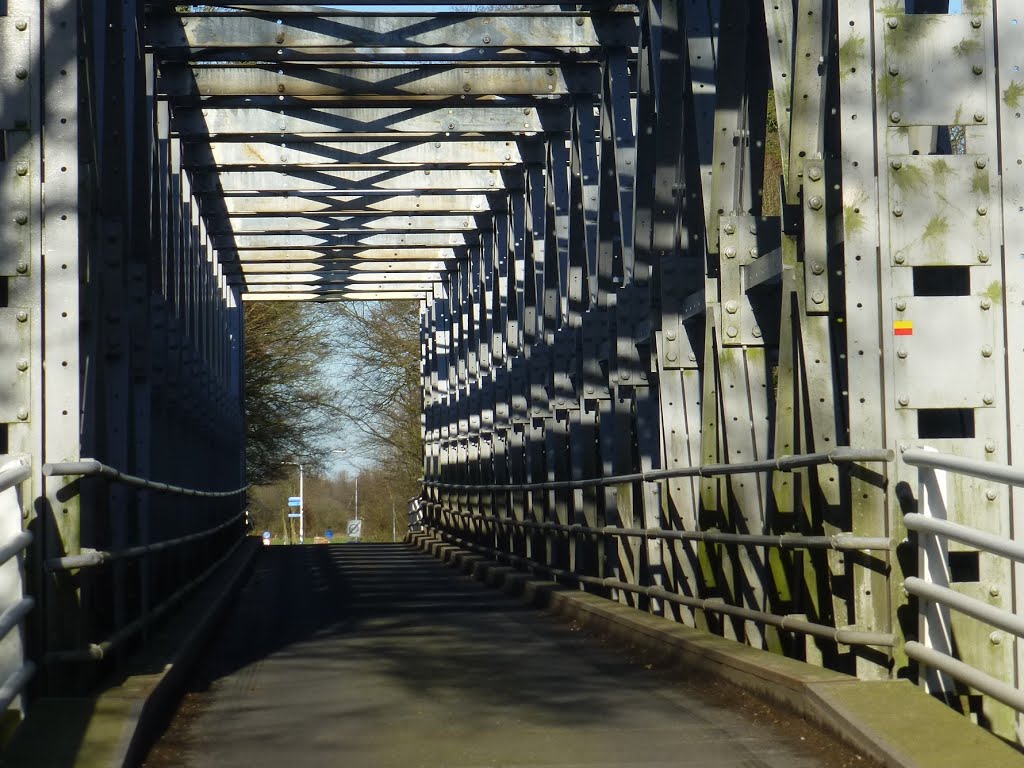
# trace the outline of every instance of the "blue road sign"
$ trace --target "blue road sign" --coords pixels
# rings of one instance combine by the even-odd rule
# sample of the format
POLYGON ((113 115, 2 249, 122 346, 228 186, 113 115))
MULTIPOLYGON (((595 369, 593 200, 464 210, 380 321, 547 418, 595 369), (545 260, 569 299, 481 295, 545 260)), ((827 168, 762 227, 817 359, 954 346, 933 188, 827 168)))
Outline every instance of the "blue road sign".
POLYGON ((288 507, 301 507, 301 497, 289 497, 288 502, 288 507))
POLYGON ((271 532, 269 531, 264 531, 262 535, 263 538, 268 540, 272 538, 271 532))
POLYGON ((329 540, 333 539, 334 534, 333 530, 329 529, 325 531, 325 537, 329 540))

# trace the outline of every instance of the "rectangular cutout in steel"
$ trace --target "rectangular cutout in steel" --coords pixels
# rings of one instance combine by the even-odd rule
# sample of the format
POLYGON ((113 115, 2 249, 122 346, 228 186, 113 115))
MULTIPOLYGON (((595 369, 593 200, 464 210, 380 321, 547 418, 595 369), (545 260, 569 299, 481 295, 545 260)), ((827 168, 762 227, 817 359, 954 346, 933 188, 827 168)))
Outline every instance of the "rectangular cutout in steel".
POLYGON ((978 551, 948 552, 948 559, 951 583, 980 582, 980 556, 978 551))
POLYGON ((7 131, 3 130, 0 130, 0 162, 6 162, 8 158, 8 150, 7 131))
POLYGON ((913 268, 913 291, 915 296, 937 297, 944 296, 970 296, 970 268, 966 266, 921 266, 913 268))
POLYGON ((929 439, 954 438, 975 438, 975 417, 974 410, 969 408, 929 408, 917 410, 918 426, 918 437, 929 439))

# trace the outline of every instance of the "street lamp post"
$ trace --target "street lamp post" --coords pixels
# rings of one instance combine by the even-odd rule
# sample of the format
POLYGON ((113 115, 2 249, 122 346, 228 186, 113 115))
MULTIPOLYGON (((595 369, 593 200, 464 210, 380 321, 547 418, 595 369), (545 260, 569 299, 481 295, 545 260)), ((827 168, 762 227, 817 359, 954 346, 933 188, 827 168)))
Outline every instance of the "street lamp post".
MULTIPOLYGON (((358 485, 359 473, 357 472, 354 479, 355 489, 355 519, 359 521, 358 496, 358 485)), ((348 453, 347 449, 333 449, 329 452, 333 454, 344 454, 348 453)))
POLYGON ((299 471, 299 543, 304 544, 304 495, 303 468, 302 464, 297 462, 282 462, 283 465, 290 465, 297 466, 299 471))

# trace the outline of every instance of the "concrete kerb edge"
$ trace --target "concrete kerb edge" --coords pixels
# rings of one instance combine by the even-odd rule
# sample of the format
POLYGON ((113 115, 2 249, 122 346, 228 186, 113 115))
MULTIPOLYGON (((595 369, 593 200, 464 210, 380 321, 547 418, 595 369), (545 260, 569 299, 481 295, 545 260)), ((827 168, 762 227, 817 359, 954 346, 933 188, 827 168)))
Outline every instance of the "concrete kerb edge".
POLYGON ((240 561, 215 600, 210 602, 207 609, 180 645, 175 656, 155 678, 154 682, 142 689, 142 695, 131 709, 124 725, 122 741, 109 763, 113 768, 122 768, 138 764, 159 733, 164 720, 180 698, 181 686, 211 634, 223 617, 228 603, 242 587, 249 577, 253 562, 261 547, 254 541, 244 543, 240 561))
MULTIPOLYGON (((914 738, 899 727, 880 727, 834 703, 823 691, 854 691, 878 697, 879 706, 896 685, 901 693, 922 706, 939 705, 931 713, 929 732, 936 728, 962 733, 987 753, 989 759, 981 758, 984 764, 1024 765, 1024 759, 1003 742, 930 697, 912 684, 901 681, 866 681, 766 652, 615 603, 610 600, 539 578, 510 566, 482 559, 474 564, 473 577, 549 612, 575 621, 597 632, 654 653, 681 668, 712 675, 761 698, 786 707, 829 732, 833 736, 889 768, 929 768, 943 763, 949 752, 928 745, 929 739, 914 738)), ((432 554, 443 551, 445 559, 457 558, 456 547, 428 534, 410 543, 432 554)), ((474 554, 462 549, 463 557, 474 554)))

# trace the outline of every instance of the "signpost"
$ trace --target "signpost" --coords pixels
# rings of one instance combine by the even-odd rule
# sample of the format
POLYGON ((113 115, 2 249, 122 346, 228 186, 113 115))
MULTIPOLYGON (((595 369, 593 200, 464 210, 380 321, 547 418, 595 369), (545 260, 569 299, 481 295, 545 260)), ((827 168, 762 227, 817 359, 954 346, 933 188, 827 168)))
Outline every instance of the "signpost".
POLYGON ((271 543, 271 531, 264 531, 262 535, 263 546, 269 546, 271 543))
POLYGON ((355 541, 359 540, 361 537, 362 519, 348 520, 346 534, 350 540, 355 541))

